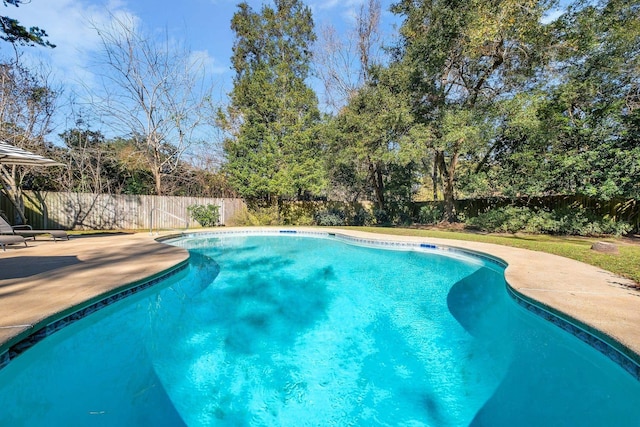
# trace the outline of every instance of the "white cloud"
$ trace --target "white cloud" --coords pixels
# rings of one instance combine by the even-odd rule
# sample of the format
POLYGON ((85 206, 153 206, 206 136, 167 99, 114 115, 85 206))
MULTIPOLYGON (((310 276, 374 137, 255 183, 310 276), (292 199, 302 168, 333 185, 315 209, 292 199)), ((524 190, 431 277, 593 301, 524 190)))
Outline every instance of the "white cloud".
MULTIPOLYGON (((28 3, 18 8, 7 8, 7 14, 17 19, 26 27, 37 26, 45 30, 49 36, 48 41, 56 45, 54 49, 39 47, 33 47, 21 49, 24 54, 24 59, 32 63, 39 62, 46 63, 52 70, 55 77, 66 85, 82 84, 90 86, 93 79, 92 66, 92 59, 101 48, 101 39, 96 29, 103 28, 113 29, 119 26, 112 23, 116 21, 130 23, 135 26, 144 25, 142 19, 131 12, 127 6, 127 2, 122 0, 47 0, 36 3, 28 3)), ((203 64, 208 74, 220 74, 228 72, 228 65, 222 64, 206 50, 193 51, 191 56, 203 64)), ((11 48, 5 43, 0 49, 4 49, 4 54, 12 54, 11 48)), ((162 33, 161 37, 167 37, 166 28, 157 28, 158 34, 162 33)), ((184 43, 184 40, 172 40, 178 45, 184 43)))
MULTIPOLYGON (((34 47, 22 49, 27 60, 32 61, 36 60, 47 62, 58 79, 64 80, 65 84, 90 80, 92 75, 88 68, 88 63, 92 53, 100 48, 100 39, 94 27, 106 25, 115 17, 127 17, 137 20, 126 8, 125 4, 119 0, 96 3, 92 3, 73 0, 48 0, 42 2, 25 4, 18 8, 7 9, 7 14, 15 18, 26 27, 37 26, 45 30, 49 36, 47 40, 57 46, 53 49, 38 47, 34 47)), ((5 52, 9 49, 3 45, 5 52)))
POLYGON ((197 67, 202 66, 206 70, 207 74, 222 74, 228 71, 228 67, 221 65, 217 62, 213 56, 211 56, 207 50, 201 50, 197 51, 192 51, 190 55, 190 62, 197 67))
POLYGON ((331 9, 335 7, 336 7, 336 5, 340 4, 339 0, 324 0, 326 1, 321 1, 316 3, 316 7, 319 9, 331 9))
POLYGON ((316 8, 320 10, 339 8, 345 8, 350 9, 359 8, 364 1, 365 0, 315 0, 310 3, 316 8))

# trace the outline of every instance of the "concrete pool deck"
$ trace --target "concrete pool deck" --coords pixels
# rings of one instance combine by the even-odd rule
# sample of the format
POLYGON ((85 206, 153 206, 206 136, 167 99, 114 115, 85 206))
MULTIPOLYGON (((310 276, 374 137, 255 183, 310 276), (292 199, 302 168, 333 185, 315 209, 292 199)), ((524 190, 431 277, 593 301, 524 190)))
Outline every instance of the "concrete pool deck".
POLYGON ((173 267, 188 259, 188 253, 183 249, 159 243, 149 233, 123 234, 112 235, 71 236, 69 241, 52 241, 42 237, 35 241, 28 240, 28 248, 23 245, 8 246, 6 251, 0 251, 0 350, 10 346, 36 331, 72 308, 123 287, 143 280, 173 267))
MULTIPOLYGON (((70 240, 56 242, 45 240, 29 241, 29 247, 11 246, 0 252, 0 353, 75 307, 156 275, 183 263, 189 258, 185 250, 158 242, 148 233, 124 234, 72 236, 70 240)), ((633 282, 596 267, 554 255, 492 244, 433 238, 385 235, 349 230, 299 227, 294 230, 329 232, 364 239, 416 243, 426 243, 486 253, 509 263, 505 273, 506 279, 515 292, 526 300, 534 300, 547 310, 560 313, 579 326, 599 331, 632 352, 634 360, 640 360, 640 291, 633 289, 633 282)), ((267 230, 277 232, 277 228, 251 228, 256 231, 267 230)), ((211 231, 230 231, 247 229, 224 228, 211 231)))

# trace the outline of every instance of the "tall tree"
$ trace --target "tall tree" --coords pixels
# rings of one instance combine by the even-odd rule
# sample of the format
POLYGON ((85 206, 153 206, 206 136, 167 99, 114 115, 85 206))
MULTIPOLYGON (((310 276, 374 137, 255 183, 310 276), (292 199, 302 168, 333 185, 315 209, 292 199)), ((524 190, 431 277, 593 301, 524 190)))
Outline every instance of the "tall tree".
POLYGON ((629 197, 636 198, 640 196, 640 147, 638 143, 640 108, 640 11, 637 1, 625 0, 605 0, 597 2, 575 2, 556 24, 558 43, 562 48, 558 60, 558 73, 548 86, 550 96, 543 116, 548 133, 553 139, 549 141, 547 161, 551 169, 549 188, 557 192, 576 192, 605 199, 616 197, 629 197))
POLYGON ((353 26, 344 38, 340 37, 337 30, 330 24, 322 28, 319 41, 316 45, 314 55, 315 71, 323 83, 325 91, 324 96, 326 104, 336 112, 348 103, 349 99, 356 94, 359 89, 369 82, 372 67, 380 65, 384 62, 383 35, 380 28, 381 8, 379 0, 368 0, 361 5, 353 26))
POLYGON ((572 3, 566 12, 549 26, 553 31, 554 58, 545 71, 545 79, 538 82, 537 86, 501 103, 500 124, 496 138, 497 148, 493 157, 484 159, 481 165, 487 176, 487 186, 491 192, 510 195, 582 194, 603 199, 618 197, 637 198, 640 194, 640 147, 638 143, 640 108, 640 19, 637 2, 624 0, 606 0, 601 2, 579 1, 572 3))
POLYGON ((63 179, 64 183, 62 189, 75 192, 103 194, 110 193, 111 186, 109 181, 110 177, 105 173, 106 153, 104 136, 98 131, 94 131, 87 129, 75 128, 64 131, 60 136, 66 147, 65 156, 69 166, 63 179))
POLYGON ((355 198, 364 197, 374 201, 379 222, 395 221, 401 214, 401 209, 411 201, 411 193, 416 163, 415 137, 420 127, 414 124, 412 115, 402 94, 394 91, 391 85, 383 84, 378 79, 374 79, 352 96, 347 106, 341 110, 333 122, 336 131, 330 144, 329 171, 332 176, 339 179, 343 185, 350 189, 355 198))
MULTIPOLYGON (((15 45, 20 45, 33 46, 37 45, 54 48, 56 46, 45 39, 49 36, 44 30, 35 26, 27 28, 20 24, 16 19, 5 16, 0 16, 0 31, 5 35, 0 35, 0 39, 4 40, 15 45)), ((29 3, 22 0, 3 0, 3 5, 5 6, 12 5, 18 7, 22 4, 29 3)))
POLYGON ((220 112, 219 121, 228 133, 224 146, 229 181, 243 197, 265 200, 276 205, 282 197, 293 198, 319 193, 325 184, 317 134, 319 115, 316 95, 306 83, 309 73, 312 43, 315 39, 311 12, 300 0, 276 0, 274 8, 265 5, 259 13, 253 11, 247 3, 241 3, 233 17, 231 27, 237 37, 233 47, 232 65, 236 72, 230 105, 225 114, 220 112))
POLYGON ((109 124, 121 135, 127 135, 135 141, 138 149, 147 162, 155 181, 155 192, 159 195, 164 193, 163 178, 173 172, 179 164, 181 157, 190 146, 198 141, 199 131, 204 123, 205 107, 210 88, 205 83, 203 64, 175 41, 167 40, 159 42, 144 34, 132 20, 114 17, 110 28, 97 28, 102 44, 102 51, 97 61, 98 73, 102 83, 102 92, 91 90, 93 98, 92 105, 100 110, 98 113, 109 120, 109 124))
POLYGON ((400 42, 395 54, 395 66, 406 68, 406 87, 412 99, 413 110, 417 121, 431 128, 434 137, 429 158, 433 159, 434 169, 442 180, 445 205, 445 220, 452 221, 456 216, 454 206, 457 172, 461 162, 471 158, 480 158, 487 152, 496 149, 491 139, 483 136, 481 116, 490 109, 493 101, 508 96, 527 82, 526 78, 533 75, 534 67, 545 55, 546 28, 541 24, 541 18, 552 2, 533 0, 521 1, 517 0, 485 1, 401 0, 392 7, 393 12, 405 17, 400 29, 400 42))

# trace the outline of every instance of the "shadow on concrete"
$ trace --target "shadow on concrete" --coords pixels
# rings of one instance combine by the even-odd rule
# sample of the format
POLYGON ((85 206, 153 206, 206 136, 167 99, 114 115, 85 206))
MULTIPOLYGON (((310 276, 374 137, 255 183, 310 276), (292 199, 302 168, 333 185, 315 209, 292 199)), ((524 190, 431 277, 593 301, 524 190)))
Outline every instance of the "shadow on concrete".
POLYGON ((82 238, 87 238, 104 237, 124 235, 134 235, 134 232, 124 231, 87 231, 80 234, 70 234, 71 238, 75 239, 82 238))
POLYGON ((77 256, 21 256, 18 258, 8 258, 0 259, 0 280, 24 278, 52 271, 61 268, 77 264, 81 262, 77 256))
MULTIPOLYGON (((168 268, 178 263, 180 256, 176 254, 185 250, 153 241, 142 241, 130 242, 119 240, 113 240, 106 238, 85 239, 96 243, 91 245, 75 246, 67 246, 67 242, 46 245, 47 252, 52 252, 59 248, 62 253, 58 255, 22 255, 22 251, 19 255, 0 259, 0 289, 6 293, 10 287, 15 294, 25 293, 48 284, 61 283, 71 291, 76 288, 89 286, 100 293, 143 279, 168 268)), ((43 244, 35 249, 45 248, 43 244)))

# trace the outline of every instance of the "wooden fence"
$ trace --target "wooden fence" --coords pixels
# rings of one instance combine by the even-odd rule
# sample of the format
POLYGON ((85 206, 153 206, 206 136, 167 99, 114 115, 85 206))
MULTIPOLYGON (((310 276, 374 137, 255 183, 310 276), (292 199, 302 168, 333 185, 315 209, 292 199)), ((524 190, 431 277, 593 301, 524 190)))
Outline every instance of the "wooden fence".
MULTIPOLYGON (((27 220, 34 228, 45 229, 153 229, 185 229, 187 219, 190 227, 200 227, 195 221, 189 218, 187 207, 196 204, 204 205, 213 204, 220 207, 220 224, 229 225, 234 216, 247 207, 242 199, 125 195, 101 195, 81 193, 40 193, 41 203, 34 193, 28 192, 25 199, 27 220)), ((627 222, 632 225, 634 233, 640 232, 640 200, 616 200, 602 201, 582 196, 551 196, 512 199, 506 198, 491 198, 456 201, 456 210, 470 218, 494 208, 508 205, 525 206, 550 209, 583 207, 599 215, 607 215, 613 219, 627 222)), ((336 207, 348 213, 364 206, 338 202, 326 202, 324 203, 297 203, 290 205, 284 203, 281 208, 283 217, 286 224, 311 224, 316 211, 336 207)), ((0 194, 0 210, 15 224, 15 210, 9 201, 0 194)), ((443 201, 413 203, 413 219, 418 222, 420 207, 427 205, 442 207, 443 201)))
MULTIPOLYGON (((246 208, 242 199, 159 196, 95 194, 81 193, 39 193, 37 198, 34 193, 26 192, 25 207, 28 224, 39 229, 122 229, 126 230, 155 229, 183 229, 187 227, 187 220, 189 228, 201 226, 190 217, 186 209, 193 204, 205 205, 210 204, 219 206, 220 224, 227 224, 239 210, 246 208)), ((0 194, 0 208, 11 222, 15 223, 15 209, 5 197, 0 194)))

